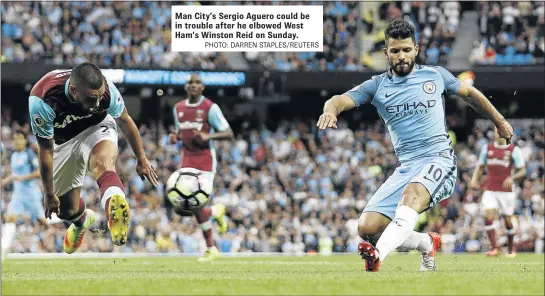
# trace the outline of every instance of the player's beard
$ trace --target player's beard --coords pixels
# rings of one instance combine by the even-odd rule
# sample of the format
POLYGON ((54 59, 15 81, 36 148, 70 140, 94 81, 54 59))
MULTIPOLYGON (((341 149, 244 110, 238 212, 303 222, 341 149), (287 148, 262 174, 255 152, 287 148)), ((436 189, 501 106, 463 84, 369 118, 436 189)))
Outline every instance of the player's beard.
POLYGON ((409 63, 405 62, 394 64, 394 62, 390 60, 389 61, 390 67, 392 71, 396 73, 397 76, 403 77, 409 74, 412 70, 415 64, 415 62, 413 61, 409 63), (404 67, 404 65, 407 65, 407 67, 404 67))

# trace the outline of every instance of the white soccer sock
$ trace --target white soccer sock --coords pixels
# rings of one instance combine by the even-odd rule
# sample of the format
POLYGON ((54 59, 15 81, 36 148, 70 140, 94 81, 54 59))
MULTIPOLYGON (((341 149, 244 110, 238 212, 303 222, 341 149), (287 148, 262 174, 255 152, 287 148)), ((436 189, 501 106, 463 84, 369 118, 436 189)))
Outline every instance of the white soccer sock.
POLYGON ((2 247, 2 261, 4 260, 11 245, 11 243, 16 233, 16 224, 14 223, 7 223, 3 225, 2 230, 1 249, 2 247))
POLYGON ((113 196, 114 195, 120 195, 125 197, 125 195, 124 191, 120 188, 116 186, 112 186, 108 188, 107 188, 102 197, 101 202, 102 207, 107 213, 106 204, 107 200, 113 196))
POLYGON ((211 208, 211 216, 215 217, 217 213, 216 205, 213 205, 209 208, 211 208))
POLYGON ((430 236, 426 233, 421 233, 414 231, 412 231, 406 241, 402 243, 399 247, 400 248, 411 250, 416 250, 422 253, 427 253, 431 251, 433 247, 433 245, 430 236))
POLYGON ((378 249, 380 262, 384 261, 387 255, 404 243, 411 234, 416 224, 418 213, 413 209, 407 206, 403 205, 397 208, 394 220, 389 223, 377 243, 376 248, 378 249))

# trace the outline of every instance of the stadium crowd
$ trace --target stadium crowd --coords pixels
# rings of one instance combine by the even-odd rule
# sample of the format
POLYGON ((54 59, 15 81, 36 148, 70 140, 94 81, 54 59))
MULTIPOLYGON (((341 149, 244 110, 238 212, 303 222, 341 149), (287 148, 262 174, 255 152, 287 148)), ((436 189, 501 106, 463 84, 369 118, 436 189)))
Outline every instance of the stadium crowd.
POLYGON ((475 46, 469 59, 476 64, 515 65, 535 64, 538 58, 543 63, 545 48, 545 3, 538 1, 505 2, 491 1, 492 2, 484 1, 480 3, 480 13, 478 24, 481 40, 475 42, 475 46))
MULTIPOLYGON (((221 252, 318 252, 326 254, 333 252, 355 252, 360 239, 357 233, 357 220, 366 203, 397 164, 388 135, 379 121, 352 131, 341 121, 338 129, 318 133, 312 122, 281 122, 275 131, 264 127, 240 133, 233 142, 217 142, 218 169, 212 203, 222 202, 227 205, 229 231, 221 237, 213 226, 217 245, 221 252)), ((120 136, 120 154, 117 167, 128 191, 132 215, 132 223, 128 243, 122 247, 114 247, 111 242, 100 201, 98 188, 91 178, 87 177, 82 193, 87 205, 97 213, 94 231, 88 234, 79 252, 95 251, 100 252, 168 252, 201 253, 205 248, 202 232, 193 218, 182 218, 169 209, 164 197, 164 183, 179 161, 180 144, 169 144, 167 130, 162 126, 139 125, 145 147, 158 170, 162 182, 159 188, 152 188, 135 174, 135 160, 127 142, 120 136)), ((493 136, 489 129, 469 136, 468 141, 455 146, 458 158, 459 176, 454 194, 432 210, 422 214, 417 227, 424 231, 437 231, 443 235, 443 252, 481 252, 489 247, 479 206, 479 193, 467 188, 481 146, 493 136)), ((518 226, 515 241, 519 251, 543 252, 544 228, 544 186, 543 182, 545 151, 543 127, 515 128, 516 141, 521 147, 527 163, 527 177, 519 187, 517 204, 518 226)), ((17 236, 11 247, 11 252, 62 252, 62 241, 66 225, 52 222, 48 227, 33 223, 29 216, 19 221, 17 236)), ((22 130, 29 134, 30 143, 35 143, 27 125, 2 124, 2 173, 8 172, 11 147, 10 135, 13 130, 22 130)), ((10 186, 3 188, 2 217, 10 198, 10 186)), ((9 113, 3 113, 3 123, 10 123, 9 113)), ((499 231, 500 244, 506 241, 505 233, 499 231)))

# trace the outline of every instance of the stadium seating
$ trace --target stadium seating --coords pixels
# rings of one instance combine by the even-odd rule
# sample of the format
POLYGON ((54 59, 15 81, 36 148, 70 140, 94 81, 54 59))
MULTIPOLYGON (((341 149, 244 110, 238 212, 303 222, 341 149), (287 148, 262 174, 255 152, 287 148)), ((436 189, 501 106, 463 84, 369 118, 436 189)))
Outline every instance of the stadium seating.
MULTIPOLYGON (((320 133, 316 141, 304 133, 313 133, 312 126, 301 122, 281 122, 277 130, 253 130, 231 142, 216 142, 220 166, 216 179, 216 192, 213 201, 227 203, 230 229, 227 234, 216 239, 222 252, 267 251, 296 252, 300 246, 307 252, 319 251, 319 240, 327 237, 332 240, 334 252, 354 252, 359 240, 357 233, 357 220, 362 209, 381 183, 395 169, 396 163, 388 138, 384 136, 381 122, 352 131, 339 124, 339 129, 320 133)), ((204 249, 202 233, 192 218, 182 218, 169 212, 164 205, 164 183, 179 160, 178 147, 168 144, 166 130, 161 128, 157 140, 155 127, 140 126, 146 151, 156 151, 150 156, 158 170, 163 184, 155 191, 135 174, 132 153, 124 139, 120 138, 121 151, 118 164, 120 175, 128 188, 133 218, 128 244, 121 249, 114 249, 107 233, 88 235, 80 251, 165 252, 199 253, 204 249)), ((457 145, 460 173, 455 192, 451 198, 425 214, 419 226, 422 230, 442 232, 445 252, 465 252, 487 250, 488 242, 482 230, 484 225, 476 194, 466 189, 479 150, 491 134, 487 132, 470 136, 467 143, 457 145)), ((517 212, 520 216, 516 241, 521 251, 543 251, 543 210, 544 206, 543 188, 544 134, 542 128, 520 129, 515 126, 517 140, 527 160, 528 177, 521 188, 517 212)), ((53 224, 47 230, 26 220, 19 222, 24 225, 12 247, 12 252, 62 252, 63 224, 53 224)), ((94 180, 87 178, 81 194, 89 207, 97 212, 97 228, 107 230, 103 212, 100 208, 99 192, 94 180)), ((6 172, 11 148, 10 135, 12 128, 21 128, 15 124, 3 124, 2 172, 6 172)), ((11 194, 9 186, 3 191, 2 210, 6 209, 11 194)), ((504 241, 505 233, 499 232, 500 242, 504 241)), ((28 124, 22 128, 29 131, 28 124)))

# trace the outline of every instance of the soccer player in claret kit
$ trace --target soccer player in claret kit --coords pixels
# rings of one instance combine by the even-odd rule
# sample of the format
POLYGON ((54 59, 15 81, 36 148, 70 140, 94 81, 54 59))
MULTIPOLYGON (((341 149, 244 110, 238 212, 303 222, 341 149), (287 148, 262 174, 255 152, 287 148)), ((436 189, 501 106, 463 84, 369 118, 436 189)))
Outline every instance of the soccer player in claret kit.
POLYGON ((481 205, 485 212, 485 226, 492 248, 492 249, 485 253, 488 256, 497 256, 501 254, 496 237, 496 232, 494 223, 496 212, 503 217, 505 223, 508 241, 508 250, 506 257, 512 258, 516 256, 516 253, 513 241, 516 230, 513 224, 512 218, 514 214, 516 199, 516 194, 513 189, 513 183, 521 181, 526 176, 525 162, 520 148, 512 144, 508 144, 504 139, 500 137, 496 128, 494 128, 494 135, 495 139, 493 143, 487 145, 483 145, 479 158, 479 162, 475 170, 471 180, 471 188, 480 189, 480 185, 479 180, 481 176, 483 169, 486 168, 487 174, 487 180, 485 186, 485 190, 482 196, 481 205), (513 168, 516 168, 516 173, 512 175, 513 168))
POLYGON ((118 152, 117 142, 118 134, 115 118, 131 146, 138 160, 136 171, 142 179, 146 178, 157 187, 157 174, 145 155, 138 129, 124 106, 124 102, 117 88, 103 76, 101 70, 94 64, 86 62, 76 66, 71 70, 56 70, 46 74, 32 88, 29 99, 29 111, 32 131, 38 138, 40 171, 45 193, 44 203, 46 217, 51 218, 52 213, 56 213, 59 218, 72 223, 65 233, 63 248, 66 253, 74 253, 81 245, 84 235, 95 220, 95 212, 87 208, 84 201, 80 196, 81 189, 87 170, 96 181, 101 191, 101 204, 106 213, 113 243, 118 246, 126 243, 130 219, 130 212, 123 185, 115 169, 118 152))
POLYGON ((367 271, 378 271, 380 265, 389 253, 399 247, 418 250, 421 254, 421 271, 430 271, 436 268, 435 256, 442 242, 438 233, 419 233, 414 231, 418 215, 450 196, 454 189, 457 176, 456 158, 450 144, 446 125, 444 107, 446 95, 457 94, 496 125, 501 138, 510 139, 512 135, 512 127, 492 105, 482 93, 473 87, 462 83, 443 67, 416 65, 415 61, 419 48, 415 40, 415 27, 405 20, 399 19, 391 22, 385 30, 385 54, 390 66, 390 71, 371 78, 342 95, 334 96, 325 103, 324 110, 317 123, 320 129, 335 128, 338 115, 342 112, 367 103, 374 105, 390 134, 396 155, 400 164, 394 172, 369 200, 360 217, 358 225, 359 234, 364 241, 358 245, 358 251, 365 263, 367 271))
MULTIPOLYGON (((216 171, 217 162, 213 140, 229 140, 233 139, 233 133, 228 123, 217 104, 202 95, 204 87, 201 77, 197 74, 192 74, 185 86, 188 97, 174 105, 173 112, 176 132, 170 135, 172 144, 180 139, 182 143, 182 154, 180 167, 204 175, 212 188, 216 171)), ((210 217, 214 216, 220 228, 220 233, 225 233, 227 229, 227 223, 224 216, 225 212, 225 206, 219 203, 209 207, 205 207, 195 212, 177 212, 183 216, 195 216, 203 232, 206 243, 207 249, 199 261, 204 262, 213 261, 219 257, 219 252, 215 244, 212 233, 210 217)))

